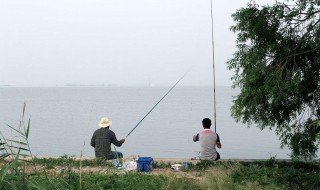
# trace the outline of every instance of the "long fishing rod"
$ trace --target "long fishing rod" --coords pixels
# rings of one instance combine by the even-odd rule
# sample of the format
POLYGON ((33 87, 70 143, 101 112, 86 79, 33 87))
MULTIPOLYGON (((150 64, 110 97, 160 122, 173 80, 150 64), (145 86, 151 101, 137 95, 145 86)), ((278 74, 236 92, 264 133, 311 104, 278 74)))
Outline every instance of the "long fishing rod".
POLYGON ((173 87, 174 89, 176 85, 184 78, 191 68, 176 82, 164 96, 158 101, 146 115, 140 120, 130 132, 126 135, 125 139, 136 129, 145 118, 149 115, 162 100, 173 90, 173 87))
POLYGON ((211 0, 211 27, 212 37, 211 35, 212 39, 212 49, 213 71, 213 80, 214 86, 213 84, 214 88, 213 90, 214 96, 214 121, 215 133, 216 131, 216 94, 215 87, 216 89, 215 80, 216 82, 215 77, 215 71, 214 54, 214 39, 213 24, 214 24, 213 21, 213 9, 212 11, 213 4, 213 0, 211 0))

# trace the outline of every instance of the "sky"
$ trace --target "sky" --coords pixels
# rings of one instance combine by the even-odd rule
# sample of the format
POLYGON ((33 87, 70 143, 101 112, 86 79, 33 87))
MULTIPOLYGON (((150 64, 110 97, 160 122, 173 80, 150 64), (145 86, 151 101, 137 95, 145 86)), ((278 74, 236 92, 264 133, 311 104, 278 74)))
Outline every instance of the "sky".
MULTIPOLYGON (((213 70, 211 32, 210 0, 0 0, 0 86, 6 85, 19 86, 53 86, 76 85, 147 86, 162 86, 173 85, 190 67, 191 69, 180 85, 188 86, 209 86, 213 84, 213 70)), ((230 26, 235 24, 231 16, 236 10, 246 5, 250 0, 213 0, 214 59, 216 71, 216 86, 232 86, 231 76, 233 72, 228 70, 226 62, 236 51, 236 34, 230 31, 230 26)), ((275 0, 255 0, 259 4, 273 4, 275 0)))

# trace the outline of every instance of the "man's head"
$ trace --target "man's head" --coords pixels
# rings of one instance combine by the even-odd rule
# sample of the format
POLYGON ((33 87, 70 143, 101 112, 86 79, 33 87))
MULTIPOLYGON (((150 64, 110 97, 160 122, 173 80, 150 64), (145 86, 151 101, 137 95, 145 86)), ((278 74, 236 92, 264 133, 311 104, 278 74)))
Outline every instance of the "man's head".
POLYGON ((204 118, 202 121, 203 128, 206 129, 210 129, 211 125, 211 120, 208 118, 204 118))
POLYGON ((99 126, 102 128, 106 128, 110 126, 112 123, 112 121, 106 117, 105 117, 101 118, 101 119, 99 123, 99 126))

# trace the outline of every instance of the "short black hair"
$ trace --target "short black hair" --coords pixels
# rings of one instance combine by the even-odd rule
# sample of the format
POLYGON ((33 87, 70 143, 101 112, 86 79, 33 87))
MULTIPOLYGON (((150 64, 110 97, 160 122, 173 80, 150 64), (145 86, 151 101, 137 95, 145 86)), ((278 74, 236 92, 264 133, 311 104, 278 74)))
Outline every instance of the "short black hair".
POLYGON ((206 128, 210 129, 211 125, 211 120, 208 118, 204 118, 202 121, 203 127, 206 128))

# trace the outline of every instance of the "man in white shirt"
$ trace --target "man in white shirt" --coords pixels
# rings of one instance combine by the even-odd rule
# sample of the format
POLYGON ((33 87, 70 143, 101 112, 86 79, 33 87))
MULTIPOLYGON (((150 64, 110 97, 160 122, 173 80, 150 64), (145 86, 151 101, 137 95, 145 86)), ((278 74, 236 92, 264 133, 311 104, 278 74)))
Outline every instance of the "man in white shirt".
POLYGON ((216 147, 221 148, 221 144, 220 140, 219 135, 210 129, 211 125, 211 120, 208 118, 204 118, 202 121, 203 130, 201 131, 197 134, 193 136, 193 141, 195 142, 200 141, 201 151, 200 159, 203 160, 216 160, 220 159, 220 154, 216 151, 216 147))

